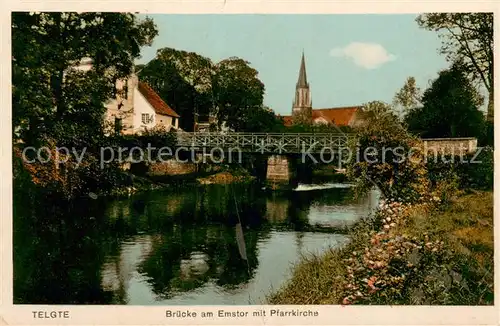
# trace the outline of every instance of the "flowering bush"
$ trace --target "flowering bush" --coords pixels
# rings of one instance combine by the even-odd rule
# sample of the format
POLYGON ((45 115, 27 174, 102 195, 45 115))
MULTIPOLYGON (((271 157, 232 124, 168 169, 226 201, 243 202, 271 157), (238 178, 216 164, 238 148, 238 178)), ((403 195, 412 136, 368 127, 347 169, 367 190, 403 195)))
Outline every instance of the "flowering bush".
POLYGON ((56 199, 70 199, 93 192, 104 192, 117 186, 124 184, 125 178, 123 174, 119 169, 116 164, 108 164, 101 168, 99 157, 94 153, 87 151, 81 161, 77 163, 75 155, 62 153, 65 151, 57 151, 54 140, 46 140, 46 150, 40 151, 40 157, 33 157, 37 155, 28 150, 23 158, 23 148, 19 146, 14 146, 13 156, 14 170, 14 177, 15 187, 19 187, 24 188, 32 186, 41 191, 42 196, 52 196, 56 199))
MULTIPOLYGON (((363 247, 359 244, 349 247, 349 252, 344 257, 346 279, 343 285, 342 304, 489 304, 493 299, 493 240, 489 245, 491 249, 480 249, 476 243, 467 249, 460 244, 454 244, 445 234, 456 228, 455 237, 460 236, 470 239, 473 235, 466 235, 472 232, 479 232, 476 238, 481 239, 488 233, 487 220, 477 221, 478 227, 470 227, 460 228, 461 223, 475 224, 470 219, 468 210, 462 213, 450 212, 447 216, 443 216, 441 198, 434 192, 428 201, 415 204, 405 204, 394 201, 382 200, 374 219, 373 229, 363 247), (468 254, 462 253, 475 252, 473 258, 468 254)), ((477 207, 478 214, 485 214, 488 219, 492 219, 492 212, 485 207, 482 211, 477 207)), ((454 210, 466 209, 469 205, 463 206, 459 204, 454 210)))
POLYGON ((433 206, 433 203, 421 203, 416 205, 404 204, 394 201, 382 201, 375 218, 381 226, 379 231, 373 230, 368 244, 360 251, 353 251, 350 257, 345 259, 348 279, 344 289, 346 293, 341 304, 364 303, 374 303, 385 298, 399 298, 403 300, 403 292, 408 282, 415 278, 422 269, 431 262, 435 254, 442 250, 444 242, 431 238, 425 233, 422 238, 411 237, 404 233, 400 232, 400 228, 411 209, 422 209, 426 210, 433 206))

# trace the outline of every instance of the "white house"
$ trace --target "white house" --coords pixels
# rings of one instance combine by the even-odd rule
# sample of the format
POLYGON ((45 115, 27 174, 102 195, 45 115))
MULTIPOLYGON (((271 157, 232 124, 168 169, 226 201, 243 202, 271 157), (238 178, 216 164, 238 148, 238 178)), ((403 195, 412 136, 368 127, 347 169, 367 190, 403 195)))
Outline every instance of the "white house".
MULTIPOLYGON (((114 96, 105 105, 107 109, 105 116, 105 121, 113 128, 116 133, 129 134, 139 133, 147 129, 152 129, 156 127, 163 127, 168 131, 172 129, 179 129, 179 120, 180 116, 169 106, 160 97, 150 86, 143 82, 139 81, 137 75, 134 73, 125 79, 116 81, 114 96)), ((83 58, 77 68, 78 70, 86 71, 90 70, 92 66, 92 61, 88 58, 83 58)))
POLYGON ((139 133, 147 129, 152 129, 156 127, 164 127, 167 131, 179 128, 179 120, 180 116, 169 106, 160 97, 147 83, 138 81, 137 75, 133 74, 125 80, 118 80, 116 84, 116 97, 107 103, 106 120, 112 125, 116 133, 130 134, 139 133))

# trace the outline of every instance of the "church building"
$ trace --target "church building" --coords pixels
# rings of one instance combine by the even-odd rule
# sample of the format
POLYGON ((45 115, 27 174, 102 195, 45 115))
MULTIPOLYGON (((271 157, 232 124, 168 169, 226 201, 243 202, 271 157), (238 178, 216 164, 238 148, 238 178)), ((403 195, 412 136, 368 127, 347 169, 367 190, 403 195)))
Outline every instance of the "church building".
POLYGON ((340 126, 355 126, 361 119, 362 106, 341 107, 323 108, 313 108, 310 86, 307 80, 305 57, 303 52, 300 66, 298 80, 296 85, 295 96, 292 107, 292 115, 288 116, 282 116, 285 126, 291 126, 295 124, 333 125, 340 126))

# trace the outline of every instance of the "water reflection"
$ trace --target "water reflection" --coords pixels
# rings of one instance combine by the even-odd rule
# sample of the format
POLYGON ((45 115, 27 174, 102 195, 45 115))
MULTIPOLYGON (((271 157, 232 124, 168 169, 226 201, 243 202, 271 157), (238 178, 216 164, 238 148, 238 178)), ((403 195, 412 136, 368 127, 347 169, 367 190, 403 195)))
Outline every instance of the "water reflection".
POLYGON ((327 189, 295 192, 283 194, 263 192, 258 186, 209 186, 180 190, 152 192, 120 200, 87 202, 57 215, 49 220, 46 212, 19 212, 15 218, 14 289, 16 303, 88 304, 95 303, 104 304, 108 303, 149 305, 160 304, 237 304, 262 303, 265 296, 272 288, 276 288, 289 276, 291 264, 304 253, 324 250, 340 245, 348 238, 328 231, 328 227, 343 223, 351 223, 371 210, 378 199, 375 193, 356 201, 352 198, 348 189, 327 189), (238 243, 236 227, 240 221, 244 244, 238 243), (322 226, 321 232, 313 228, 316 224, 322 226), (36 214, 36 224, 28 216, 36 214))

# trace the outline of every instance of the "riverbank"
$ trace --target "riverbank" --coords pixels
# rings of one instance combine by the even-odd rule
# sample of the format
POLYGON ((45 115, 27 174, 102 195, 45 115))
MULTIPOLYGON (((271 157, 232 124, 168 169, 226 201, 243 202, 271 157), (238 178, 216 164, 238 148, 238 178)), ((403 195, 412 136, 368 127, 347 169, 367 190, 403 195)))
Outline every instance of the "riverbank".
POLYGON ((305 257, 295 268, 291 280, 283 287, 268 297, 269 304, 370 304, 393 305, 401 304, 422 305, 492 305, 494 301, 493 274, 493 191, 475 191, 455 198, 446 204, 405 206, 396 204, 382 203, 380 211, 372 218, 361 221, 350 233, 351 242, 341 249, 330 251, 323 255, 305 257))
POLYGON ((137 174, 130 172, 123 172, 123 177, 128 180, 124 184, 109 191, 99 193, 99 195, 118 197, 125 197, 134 194, 149 191, 180 187, 206 185, 215 184, 222 185, 226 184, 247 183, 252 182, 257 178, 241 167, 230 167, 220 168, 220 167, 205 171, 201 171, 193 173, 173 175, 157 175, 137 174))
POLYGON ((251 175, 248 171, 242 168, 233 168, 231 169, 226 169, 216 173, 201 177, 197 178, 196 180, 199 184, 203 185, 214 184, 223 184, 242 183, 246 183, 254 181, 256 177, 251 175))

